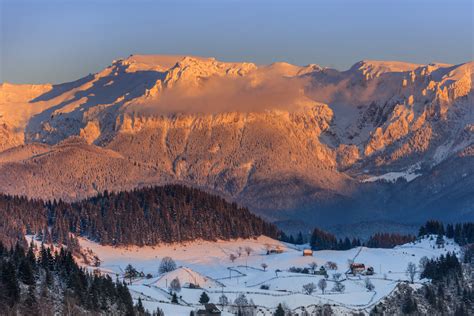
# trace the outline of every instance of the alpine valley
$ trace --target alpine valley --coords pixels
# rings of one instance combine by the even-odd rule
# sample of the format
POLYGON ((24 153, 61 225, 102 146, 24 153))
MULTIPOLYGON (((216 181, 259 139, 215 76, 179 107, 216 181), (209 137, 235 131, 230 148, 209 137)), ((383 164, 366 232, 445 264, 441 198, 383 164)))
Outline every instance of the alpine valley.
POLYGON ((268 65, 220 62, 212 58, 182 56, 132 55, 127 58, 114 61, 109 67, 73 82, 60 84, 20 85, 6 83, 0 84, 0 192, 44 199, 60 199, 70 202, 93 196, 104 191, 119 191, 148 186, 178 183, 196 187, 236 202, 282 227, 298 230, 321 226, 326 228, 368 222, 390 225, 419 224, 431 217, 449 222, 474 220, 474 62, 455 65, 437 63, 423 65, 401 62, 365 60, 354 64, 349 70, 341 71, 312 64, 302 67, 281 62, 268 65))

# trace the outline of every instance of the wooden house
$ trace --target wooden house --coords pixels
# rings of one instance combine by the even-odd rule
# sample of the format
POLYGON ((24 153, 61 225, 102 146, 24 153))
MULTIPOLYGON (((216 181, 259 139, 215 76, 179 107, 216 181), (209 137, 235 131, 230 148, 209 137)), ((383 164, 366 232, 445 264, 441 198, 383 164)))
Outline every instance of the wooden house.
POLYGON ((354 275, 363 273, 365 270, 365 265, 361 263, 352 263, 350 266, 351 273, 354 275))

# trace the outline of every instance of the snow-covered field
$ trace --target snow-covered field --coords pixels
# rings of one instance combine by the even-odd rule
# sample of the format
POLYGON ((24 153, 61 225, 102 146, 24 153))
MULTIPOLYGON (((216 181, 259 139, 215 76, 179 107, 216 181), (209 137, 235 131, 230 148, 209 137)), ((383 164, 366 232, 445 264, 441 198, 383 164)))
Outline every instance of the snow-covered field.
MULTIPOLYGON (((202 308, 198 301, 203 290, 207 293, 212 303, 219 303, 219 297, 223 294, 232 302, 242 293, 259 308, 259 315, 270 315, 279 303, 283 303, 289 308, 297 311, 304 307, 310 312, 318 304, 331 304, 333 311, 339 314, 348 314, 353 310, 369 311, 373 305, 392 292, 398 283, 407 281, 408 277, 405 272, 408 263, 413 261, 417 266, 422 257, 436 257, 449 251, 459 253, 459 247, 451 240, 447 239, 443 248, 436 247, 436 238, 427 238, 391 249, 375 249, 360 247, 345 251, 315 251, 312 256, 302 256, 302 248, 287 244, 262 236, 257 239, 209 242, 199 241, 183 244, 142 247, 117 248, 109 246, 102 246, 85 239, 80 240, 81 246, 92 250, 102 261, 100 268, 101 272, 121 277, 127 264, 132 264, 140 273, 151 274, 152 278, 136 278, 129 287, 135 300, 141 297, 144 307, 152 311, 159 307, 168 315, 189 315, 190 311, 202 308), (317 287, 311 295, 303 293, 303 284, 316 283, 325 276, 288 272, 289 267, 309 268, 309 263, 316 262, 318 270, 329 261, 337 263, 337 270, 328 270, 327 289, 323 295, 317 287), (182 288, 178 295, 180 305, 170 304, 169 284, 176 276, 182 284, 189 283, 197 283, 202 287, 198 289, 182 288), (369 276, 348 274, 350 260, 375 268, 375 274, 369 276), (172 257, 179 268, 175 271, 160 275, 158 269, 161 259, 167 256, 172 257), (344 292, 340 293, 333 290, 335 273, 341 273, 341 282, 345 287, 344 292), (369 278, 375 287, 372 291, 366 290, 365 278, 369 278), (267 254, 267 249, 276 249, 277 245, 283 249, 283 253, 267 254), (238 257, 233 263, 230 259, 231 253, 238 257), (244 250, 248 247, 252 249, 249 256, 244 250), (265 272, 262 266, 263 262, 267 265, 265 272), (269 289, 260 289, 265 284, 269 289)), ((417 273, 414 282, 419 284, 428 280, 420 280, 417 273)))

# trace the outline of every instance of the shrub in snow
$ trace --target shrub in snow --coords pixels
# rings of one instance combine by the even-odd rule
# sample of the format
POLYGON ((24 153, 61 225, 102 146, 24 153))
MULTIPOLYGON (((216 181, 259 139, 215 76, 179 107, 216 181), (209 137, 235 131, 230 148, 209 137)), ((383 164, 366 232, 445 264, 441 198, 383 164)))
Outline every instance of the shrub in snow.
POLYGON ((305 294, 311 295, 314 291, 316 289, 316 285, 313 283, 309 283, 304 285, 303 286, 303 290, 305 294))
POLYGON ((365 281, 365 286, 368 291, 372 291, 376 288, 375 287, 369 278, 366 278, 365 281))
POLYGON ((309 273, 309 272, 308 268, 300 268, 296 267, 292 266, 294 267, 290 267, 288 271, 294 273, 310 274, 309 273))
POLYGON ((341 277, 342 274, 340 273, 334 273, 333 275, 333 279, 336 281, 338 281, 341 277))
POLYGON ((269 288, 269 285, 264 284, 260 286, 260 289, 267 290, 269 290, 270 286, 269 288))
POLYGON ((170 257, 164 257, 161 262, 159 269, 159 273, 164 273, 172 271, 176 269, 176 264, 172 258, 170 257))
POLYGON ((333 288, 332 289, 333 291, 341 293, 344 292, 345 288, 345 287, 340 281, 336 281, 333 288))
POLYGON ((173 293, 172 296, 171 303, 176 304, 178 304, 178 301, 176 293, 173 293))

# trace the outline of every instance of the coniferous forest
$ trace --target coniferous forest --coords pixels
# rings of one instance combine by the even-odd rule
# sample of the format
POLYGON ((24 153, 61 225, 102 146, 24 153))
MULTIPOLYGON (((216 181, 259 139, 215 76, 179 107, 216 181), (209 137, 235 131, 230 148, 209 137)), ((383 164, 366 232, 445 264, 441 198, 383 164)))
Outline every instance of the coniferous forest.
POLYGON ((7 246, 13 246, 18 241, 25 243, 23 235, 28 234, 36 234, 43 241, 49 243, 53 242, 65 245, 72 250, 78 245, 75 236, 83 236, 106 245, 154 245, 162 243, 189 241, 196 239, 212 240, 255 237, 261 235, 277 238, 278 232, 277 228, 254 215, 247 209, 228 202, 220 197, 206 193, 200 190, 179 185, 162 186, 138 189, 127 192, 112 193, 106 192, 95 197, 72 203, 60 201, 50 201, 32 200, 22 197, 0 195, 0 240, 7 246))
POLYGON ((38 249, 31 243, 27 250, 18 244, 9 249, 0 242, 0 310, 2 315, 60 315, 109 314, 132 315, 139 314, 133 304, 132 298, 125 283, 115 282, 108 276, 91 275, 76 264, 71 253, 62 248, 59 252, 52 253, 49 248, 42 247, 38 249))

